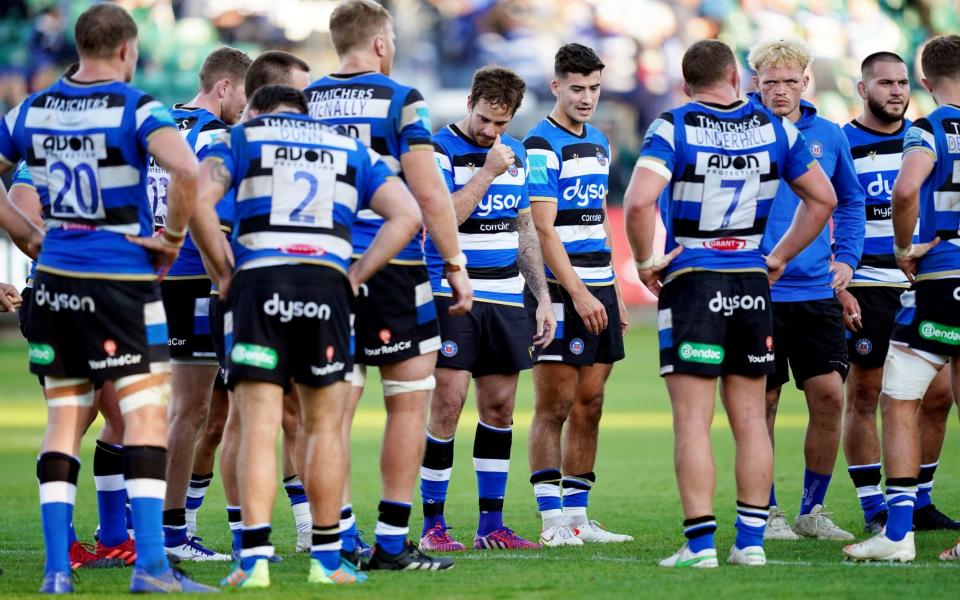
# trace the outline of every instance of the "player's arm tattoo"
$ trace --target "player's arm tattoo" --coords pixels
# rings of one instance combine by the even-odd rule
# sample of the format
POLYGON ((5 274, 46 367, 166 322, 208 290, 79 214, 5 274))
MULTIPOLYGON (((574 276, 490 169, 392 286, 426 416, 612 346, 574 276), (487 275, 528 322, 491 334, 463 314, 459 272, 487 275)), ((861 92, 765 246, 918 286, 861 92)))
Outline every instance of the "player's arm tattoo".
POLYGON ((544 269, 544 262, 536 229, 533 224, 530 211, 526 211, 518 214, 516 221, 519 239, 518 258, 518 265, 527 285, 538 299, 548 295, 544 269))
POLYGON ((213 169, 209 170, 209 174, 211 181, 221 184, 226 188, 230 187, 232 180, 231 174, 228 168, 221 162, 217 161, 213 169))

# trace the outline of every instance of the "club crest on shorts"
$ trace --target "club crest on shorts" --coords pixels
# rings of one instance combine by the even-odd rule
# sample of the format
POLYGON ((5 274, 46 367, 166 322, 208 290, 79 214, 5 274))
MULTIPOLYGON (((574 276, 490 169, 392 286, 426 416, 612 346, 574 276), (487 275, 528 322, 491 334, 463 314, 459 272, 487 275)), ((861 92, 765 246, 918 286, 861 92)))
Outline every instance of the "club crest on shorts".
POLYGON ((580 338, 575 338, 570 341, 569 347, 570 351, 575 355, 579 355, 583 353, 585 346, 583 340, 580 338))
POLYGON ((823 145, 819 142, 815 141, 810 144, 810 151, 812 155, 816 158, 821 158, 823 155, 823 145))
POLYGON ((379 338, 383 344, 389 344, 392 338, 392 334, 391 330, 385 328, 380 330, 378 334, 379 338))
POLYGON ((442 343, 440 351, 442 355, 449 358, 454 356, 458 353, 459 349, 458 345, 452 340, 446 340, 442 343))
POLYGON ((335 349, 333 345, 329 345, 326 349, 326 353, 327 363, 332 362, 335 355, 335 349))
POLYGON ((861 338, 856 341, 855 346, 856 351, 861 355, 865 355, 869 354, 872 350, 873 346, 870 340, 865 338, 861 338))
POLYGON ((772 350, 774 345, 772 336, 766 336, 765 343, 766 347, 768 351, 772 350))
POLYGON ((112 339, 106 339, 103 344, 104 351, 111 357, 115 355, 117 350, 117 346, 116 342, 112 339))

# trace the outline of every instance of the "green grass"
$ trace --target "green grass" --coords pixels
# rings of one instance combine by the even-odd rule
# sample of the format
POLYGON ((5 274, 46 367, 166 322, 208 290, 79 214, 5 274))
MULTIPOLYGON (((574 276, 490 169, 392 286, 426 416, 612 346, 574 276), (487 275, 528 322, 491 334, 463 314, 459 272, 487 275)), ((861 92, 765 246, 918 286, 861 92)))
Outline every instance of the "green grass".
MULTIPOLYGON (((657 560, 672 553, 682 543, 681 512, 672 469, 672 434, 668 399, 657 371, 656 332, 642 326, 628 336, 628 359, 616 366, 608 389, 597 464, 598 482, 591 495, 590 514, 616 530, 632 533, 637 541, 625 545, 554 549, 523 553, 469 552, 458 557, 455 570, 442 573, 375 573, 366 585, 350 589, 317 589, 305 584, 307 558, 291 553, 296 539, 286 498, 278 494, 274 518, 274 542, 286 561, 272 568, 273 587, 264 593, 244 593, 254 597, 299 597, 317 593, 342 597, 492 597, 658 597, 706 593, 712 597, 861 596, 957 597, 960 586, 960 565, 939 563, 935 555, 954 541, 955 535, 938 532, 918 535, 918 561, 906 566, 844 564, 840 542, 810 541, 768 543, 769 566, 761 570, 725 566, 710 572, 669 571, 656 566, 657 560)), ((0 565, 0 598, 34 593, 42 578, 43 546, 38 513, 34 463, 43 432, 44 408, 33 378, 27 374, 24 345, 0 345, 0 565)), ((383 416, 375 381, 362 402, 354 434, 354 504, 360 525, 372 537, 379 486, 377 463, 383 416)), ((526 445, 532 398, 529 374, 521 377, 513 461, 506 506, 506 522, 526 538, 536 538, 540 522, 528 480, 526 445)), ((776 481, 779 498, 792 515, 798 505, 802 476, 802 440, 806 407, 791 383, 781 404, 778 432, 776 481)), ((466 543, 471 540, 476 517, 476 486, 470 458, 476 411, 468 407, 462 420, 447 510, 454 535, 466 543)), ((717 543, 722 558, 733 541, 734 495, 732 438, 720 411, 713 432, 719 478, 715 508, 720 525, 717 543)), ((936 503, 950 514, 960 514, 960 437, 956 419, 952 417, 934 494, 936 503)), ((827 501, 839 525, 858 533, 863 520, 841 457, 827 501)), ((97 519, 91 469, 94 432, 84 441, 76 520, 77 532, 88 541, 97 519)), ((200 533, 215 550, 230 548, 222 491, 216 478, 199 516, 200 533)), ((77 591, 102 598, 117 596, 126 587, 129 570, 81 571, 77 591)), ((228 572, 225 564, 189 565, 186 570, 202 582, 215 583, 228 572)), ((416 504, 411 534, 418 535, 421 522, 416 504)))

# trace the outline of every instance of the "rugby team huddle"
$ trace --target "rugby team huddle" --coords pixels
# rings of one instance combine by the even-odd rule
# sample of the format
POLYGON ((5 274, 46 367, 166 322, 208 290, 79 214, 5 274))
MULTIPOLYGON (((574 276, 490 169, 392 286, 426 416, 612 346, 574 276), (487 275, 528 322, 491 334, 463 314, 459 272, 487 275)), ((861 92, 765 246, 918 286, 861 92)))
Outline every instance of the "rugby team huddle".
MULTIPOLYGON (((0 288, 4 310, 18 310, 31 364, 46 397, 49 423, 37 463, 46 563, 41 593, 72 593, 71 568, 133 565, 130 592, 216 591, 170 565, 184 561, 234 560, 222 587, 267 588, 276 554, 269 535, 277 484, 276 437, 283 430, 282 478, 297 526, 296 551, 310 552, 309 583, 360 584, 375 570, 446 570, 465 545, 453 537, 444 517, 457 425, 473 378, 479 418, 473 444, 479 513, 473 549, 504 550, 632 541, 587 517, 606 379, 623 354, 629 319, 613 270, 606 206, 611 149, 604 134, 588 123, 598 104, 604 65, 592 49, 572 42, 555 52, 554 109, 520 140, 505 133, 525 94, 525 82, 509 69, 489 65, 475 72, 463 119, 432 133, 428 106, 419 92, 390 78, 395 48, 391 14, 372 0, 344 0, 330 15, 331 38, 341 62, 338 72, 313 81, 308 63, 289 53, 268 50, 255 60, 228 46, 211 52, 201 67, 197 97, 170 110, 131 86, 138 58, 136 25, 122 7, 97 3, 75 23, 79 60, 56 84, 27 98, 0 121, 0 170, 16 169, 9 193, 0 193, 0 225, 35 263, 27 289, 0 288), (369 366, 379 368, 387 416, 380 463, 381 497, 372 548, 359 536, 350 496, 350 429, 369 366), (502 521, 519 372, 532 368, 536 403, 529 436, 530 481, 543 522, 538 542, 522 539, 502 521), (80 542, 72 527, 81 438, 99 411, 105 420, 92 460, 99 512, 96 547, 80 542), (196 516, 211 480, 217 447, 233 545, 230 555, 208 549, 196 535, 196 516), (417 476, 424 515, 419 544, 407 540, 417 476)), ((913 124, 905 118, 910 92, 907 67, 898 55, 881 51, 862 61, 862 113, 841 129, 803 99, 811 53, 797 40, 763 41, 749 51, 755 91, 742 100, 739 70, 731 48, 713 39, 694 43, 683 57, 684 91, 692 101, 662 114, 648 129, 625 197, 626 227, 640 279, 658 298, 660 366, 674 408, 676 465, 686 542, 662 567, 717 567, 710 430, 718 384, 736 444, 736 537, 728 563, 765 565, 764 539, 855 539, 834 523, 823 504, 841 441, 871 537, 843 548, 850 560, 914 560, 914 531, 960 528, 931 502, 933 480, 960 372, 960 129, 960 36, 934 37, 922 50, 923 83, 941 107, 913 124), (791 526, 773 490, 773 434, 780 391, 790 369, 809 406, 803 496, 791 526), (667 228, 665 256, 653 249, 658 214, 667 228)), ((960 548, 949 548, 940 557, 956 561, 960 548)))

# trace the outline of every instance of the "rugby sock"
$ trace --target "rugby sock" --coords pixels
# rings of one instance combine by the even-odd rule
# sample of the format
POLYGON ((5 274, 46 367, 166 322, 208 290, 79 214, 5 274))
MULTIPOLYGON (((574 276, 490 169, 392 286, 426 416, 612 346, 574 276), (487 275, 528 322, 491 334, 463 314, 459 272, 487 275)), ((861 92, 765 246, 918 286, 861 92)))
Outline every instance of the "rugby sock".
POLYGON ((189 531, 196 531, 196 527, 197 513, 200 508, 213 477, 212 473, 203 475, 193 474, 192 473, 187 493, 185 506, 186 510, 186 520, 189 531))
POLYGON ((42 525, 46 551, 45 572, 70 572, 68 529, 72 521, 73 511, 76 495, 76 485, 80 464, 75 457, 60 452, 44 452, 37 460, 37 471, 42 525))
POLYGON ((881 487, 882 476, 880 463, 861 465, 853 465, 848 467, 848 472, 855 486, 864 515, 865 522, 869 523, 878 513, 886 509, 885 499, 881 487))
POLYGON ((188 542, 187 537, 187 531, 185 509, 179 508, 175 509, 164 510, 162 516, 163 522, 164 546, 170 548, 182 545, 188 542))
POLYGON ((341 538, 339 524, 335 524, 327 526, 312 525, 312 537, 311 558, 319 561, 327 570, 334 570, 339 567, 340 561, 341 538))
POLYGON ((692 519, 687 519, 683 522, 684 534, 688 541, 688 546, 692 552, 696 553, 706 549, 715 548, 715 541, 714 536, 717 528, 715 518, 712 514, 692 519))
POLYGON ((778 505, 775 492, 775 486, 771 483, 769 502, 769 507, 777 507, 778 505))
POLYGON ((243 527, 241 548, 240 553, 240 567, 244 570, 249 570, 253 568, 257 560, 262 559, 267 559, 274 554, 274 549, 269 540, 271 531, 270 523, 263 523, 261 524, 255 524, 243 527))
POLYGON ((117 446, 98 440, 94 452, 93 467, 98 503, 99 525, 99 540, 103 546, 110 547, 116 546, 128 540, 126 508, 127 504, 125 485, 123 473, 123 446, 117 446))
POLYGON ((444 509, 445 501, 452 471, 454 451, 454 438, 440 438, 427 432, 424 457, 420 472, 421 482, 420 486, 424 521, 421 537, 429 530, 438 524, 445 528, 444 509))
POLYGON ((401 553, 404 549, 404 543, 409 532, 409 519, 411 511, 411 504, 400 502, 381 500, 378 507, 379 517, 375 531, 376 544, 387 553, 392 555, 401 553))
POLYGON ((532 473, 530 482, 533 486, 538 507, 542 520, 542 528, 545 530, 560 524, 563 516, 561 494, 561 472, 557 469, 543 469, 532 473))
POLYGON ((68 531, 67 529, 68 539, 68 548, 78 541, 75 530, 74 525, 72 521, 68 524, 68 531))
POLYGON ((478 422, 475 434, 473 458, 477 481, 479 501, 479 516, 477 534, 483 536, 503 528, 503 506, 508 475, 512 442, 512 431, 511 427, 499 428, 478 422))
POLYGON ((137 551, 136 566, 155 576, 164 572, 170 567, 164 551, 162 518, 165 489, 166 448, 147 446, 125 446, 123 458, 125 483, 130 503, 135 534, 137 551))
POLYGON ((918 479, 918 488, 915 509, 923 508, 932 504, 931 494, 934 482, 934 475, 939 463, 938 461, 928 464, 922 464, 918 479))
POLYGON ((912 530, 914 505, 917 499, 917 478, 892 478, 888 477, 886 481, 886 491, 888 515, 885 532, 887 538, 893 541, 901 541, 908 532, 912 530))
POLYGON ((562 477, 562 506, 564 523, 570 527, 575 527, 587 522, 587 512, 589 491, 595 482, 595 475, 592 471, 581 475, 567 476, 562 477))
POLYGON ((353 552, 357 547, 357 539, 358 535, 356 525, 356 520, 352 510, 352 504, 347 504, 342 507, 339 521, 339 540, 341 541, 342 549, 348 552, 353 552))
POLYGON ((313 526, 309 503, 302 483, 298 475, 293 475, 283 479, 284 486, 294 515, 297 533, 302 532, 311 531, 313 526))
POLYGON ((825 497, 832 474, 819 474, 808 469, 805 469, 804 476, 803 492, 801 497, 800 514, 802 515, 810 513, 814 506, 824 504, 825 497))
POLYGON ((243 530, 241 510, 240 506, 226 506, 229 528, 232 535, 232 549, 238 556, 242 548, 242 538, 243 530))
POLYGON ((735 524, 737 531, 735 544, 738 549, 742 549, 752 546, 763 546, 763 536, 769 514, 769 507, 760 507, 747 504, 737 500, 737 518, 735 524))

